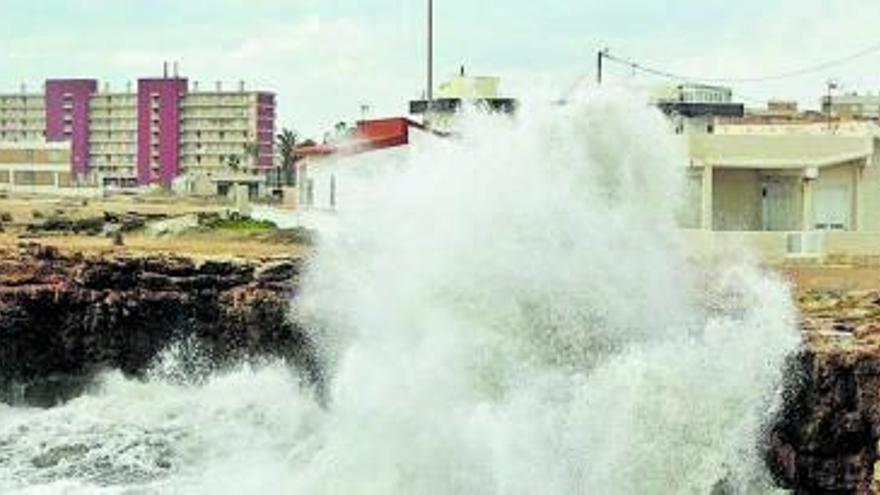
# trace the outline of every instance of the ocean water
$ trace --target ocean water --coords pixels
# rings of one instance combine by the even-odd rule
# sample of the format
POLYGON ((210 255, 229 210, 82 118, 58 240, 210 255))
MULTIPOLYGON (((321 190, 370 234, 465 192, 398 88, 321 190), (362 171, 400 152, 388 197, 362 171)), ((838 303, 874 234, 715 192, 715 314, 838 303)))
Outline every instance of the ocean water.
POLYGON ((205 377, 181 376, 181 355, 170 348, 146 381, 129 380, 116 373, 106 373, 89 393, 56 408, 41 410, 0 406, 0 492, 20 494, 283 493, 322 494, 671 494, 762 493, 772 491, 760 458, 760 435, 778 402, 783 360, 798 345, 794 311, 787 285, 742 258, 706 265, 694 263, 674 216, 684 195, 684 146, 661 115, 637 94, 588 92, 564 106, 525 103, 517 118, 466 114, 456 140, 429 140, 398 153, 393 173, 379 174, 367 191, 359 191, 359 207, 339 210, 333 234, 324 237, 312 259, 291 315, 306 325, 319 347, 325 386, 315 391, 282 363, 244 365, 205 377))

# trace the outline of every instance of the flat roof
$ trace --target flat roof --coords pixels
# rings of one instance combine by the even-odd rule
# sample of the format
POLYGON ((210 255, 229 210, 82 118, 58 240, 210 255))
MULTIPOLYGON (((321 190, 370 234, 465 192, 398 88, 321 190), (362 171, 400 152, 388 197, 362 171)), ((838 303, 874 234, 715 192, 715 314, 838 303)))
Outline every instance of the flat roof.
POLYGON ((689 136, 689 153, 695 165, 728 168, 789 169, 830 166, 865 159, 870 163, 875 151, 875 138, 870 136, 811 135, 802 134, 697 134, 689 136))

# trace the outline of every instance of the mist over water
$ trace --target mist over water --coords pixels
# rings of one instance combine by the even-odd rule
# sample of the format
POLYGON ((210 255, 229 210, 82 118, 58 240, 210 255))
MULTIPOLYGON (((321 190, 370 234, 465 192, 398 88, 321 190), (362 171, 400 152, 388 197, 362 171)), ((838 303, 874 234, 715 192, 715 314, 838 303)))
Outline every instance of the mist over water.
POLYGON ((293 313, 313 331, 325 370, 324 391, 308 390, 285 366, 242 367, 190 383, 174 373, 174 356, 145 383, 110 374, 94 392, 50 411, 0 409, 0 491, 27 493, 146 493, 171 491, 176 493, 441 494, 555 494, 708 493, 723 478, 746 494, 768 490, 758 451, 760 431, 777 400, 782 360, 796 346, 795 314, 786 285, 742 262, 702 270, 688 259, 688 247, 673 220, 684 190, 684 148, 663 117, 635 94, 588 94, 565 106, 538 105, 521 108, 519 119, 466 115, 459 140, 429 140, 403 151, 377 177, 356 208, 345 208, 345 179, 340 177, 341 209, 334 234, 325 237, 313 259, 293 313))

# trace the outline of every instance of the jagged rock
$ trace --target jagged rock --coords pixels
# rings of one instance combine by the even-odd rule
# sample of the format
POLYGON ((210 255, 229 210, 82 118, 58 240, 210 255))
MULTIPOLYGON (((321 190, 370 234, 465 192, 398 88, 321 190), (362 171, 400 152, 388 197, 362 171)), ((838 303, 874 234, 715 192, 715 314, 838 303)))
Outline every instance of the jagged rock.
POLYGON ((299 263, 294 261, 281 261, 267 264, 259 268, 255 274, 255 278, 260 282, 282 282, 293 279, 298 275, 300 268, 299 263))
MULTIPOLYGON (((0 396, 14 384, 29 384, 30 390, 47 390, 44 383, 51 377, 80 377, 101 369, 110 368, 136 375, 144 372, 158 353, 174 341, 194 338, 212 360, 219 363, 240 357, 267 354, 281 356, 307 368, 309 364, 308 342, 300 329, 288 319, 289 300, 294 292, 298 265, 294 260, 270 263, 218 261, 198 263, 186 258, 163 256, 110 258, 70 256, 34 245, 26 245, 15 252, 0 252, 0 396), (267 276, 273 283, 264 283, 267 276)), ((44 402, 42 397, 26 397, 29 401, 44 402)))
POLYGON ((803 317, 804 349, 792 359, 784 396, 784 404, 769 430, 767 444, 767 464, 781 487, 793 490, 795 494, 838 493, 870 494, 875 481, 880 435, 880 320, 877 310, 878 293, 874 291, 854 291, 847 293, 815 293, 804 296, 799 302, 803 317))

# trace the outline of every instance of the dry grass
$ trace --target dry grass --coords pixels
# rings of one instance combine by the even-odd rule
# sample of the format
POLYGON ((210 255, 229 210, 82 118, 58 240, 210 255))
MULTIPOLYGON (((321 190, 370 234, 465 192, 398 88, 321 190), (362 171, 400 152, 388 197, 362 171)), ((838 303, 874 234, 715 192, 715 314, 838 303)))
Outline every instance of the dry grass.
POLYGON ((35 238, 23 237, 16 233, 2 233, 0 237, 0 248, 14 248, 23 243, 35 243, 56 248, 65 253, 78 253, 98 255, 138 255, 161 254, 180 255, 201 259, 265 259, 299 257, 304 256, 310 251, 307 246, 279 241, 262 236, 240 235, 221 233, 196 233, 173 237, 153 238, 138 234, 131 234, 124 236, 124 246, 114 246, 110 238, 98 236, 72 235, 44 236, 35 238))
POLYGON ((813 290, 821 290, 848 291, 875 290, 880 289, 880 267, 870 266, 820 265, 814 266, 799 266, 785 267, 780 270, 787 279, 791 281, 799 293, 813 290))

